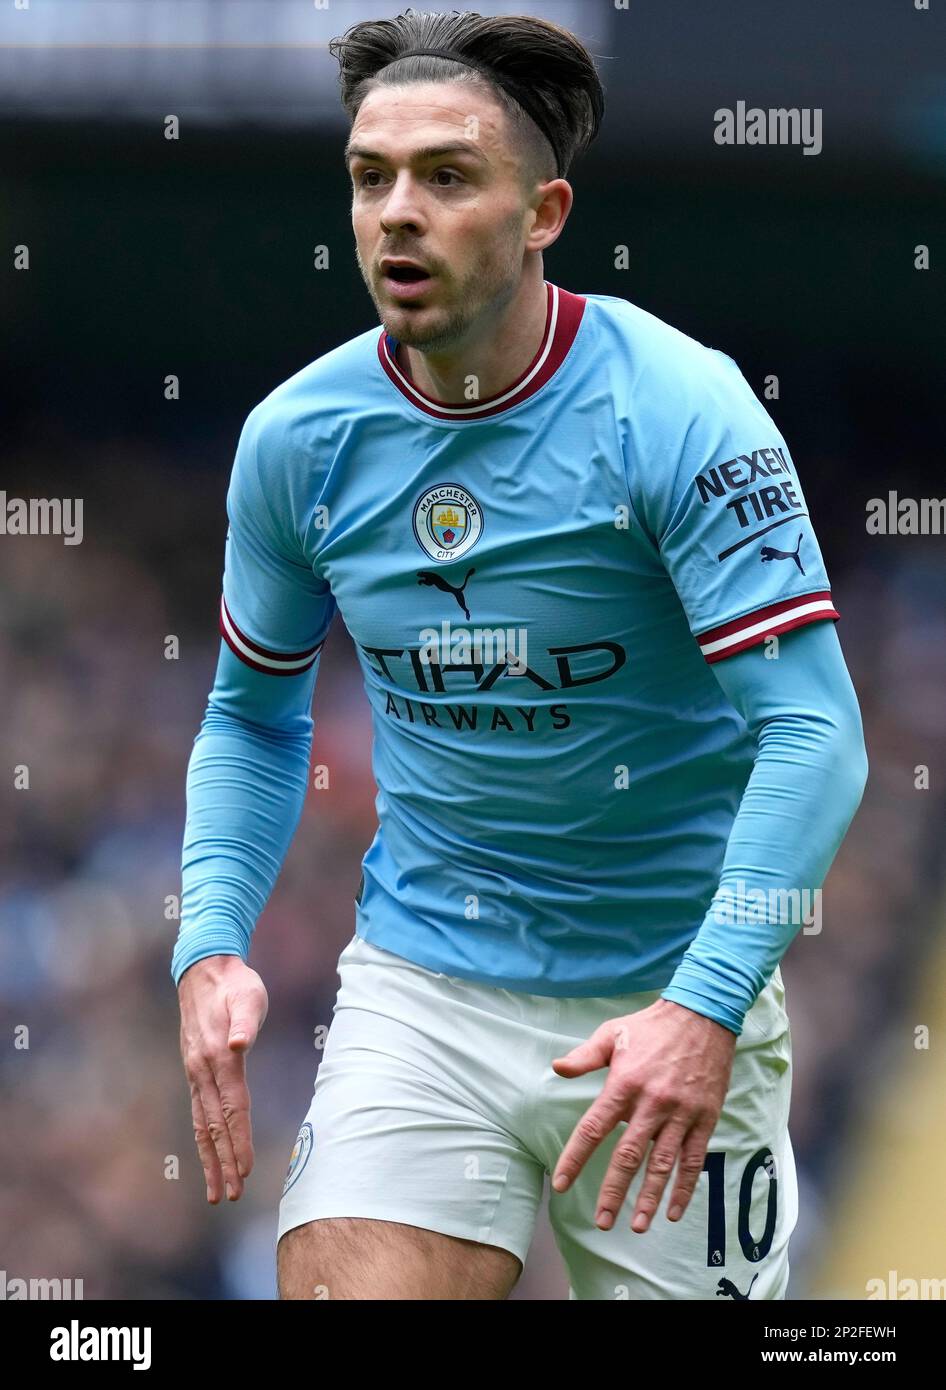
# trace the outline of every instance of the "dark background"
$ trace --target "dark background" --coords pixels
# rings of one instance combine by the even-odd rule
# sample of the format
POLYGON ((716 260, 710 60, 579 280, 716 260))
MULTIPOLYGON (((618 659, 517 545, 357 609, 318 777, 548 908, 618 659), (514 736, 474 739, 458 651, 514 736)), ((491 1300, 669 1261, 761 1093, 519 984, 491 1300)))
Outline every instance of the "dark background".
MULTIPOLYGON (((0 993, 4 1113, 0 1144, 0 1263, 10 1275, 84 1278, 86 1297, 269 1297, 278 1191, 319 1060, 312 1030, 331 1020, 337 954, 351 934, 359 861, 375 830, 368 713, 348 639, 337 621, 325 653, 315 701, 315 759, 331 767, 331 790, 311 793, 288 861, 256 933, 251 961, 270 989, 270 1016, 249 1064, 258 1164, 240 1204, 210 1210, 192 1143, 169 963, 176 926, 165 900, 178 892, 186 763, 213 678, 227 483, 239 427, 252 406, 292 372, 377 321, 355 265, 341 115, 324 39, 362 18, 397 13, 390 4, 157 4, 33 2, 32 12, 0 19, 1 485, 9 496, 83 497, 85 540, 72 548, 54 536, 0 537, 0 993), (13 270, 13 246, 29 245, 30 270, 13 270), (164 139, 166 114, 180 115, 181 139, 164 139), (14 790, 12 768, 26 764, 30 790, 14 790), (164 378, 180 377, 180 400, 164 399, 164 378), (329 247, 329 269, 313 270, 315 246, 329 247), (179 659, 164 658, 168 634, 180 638, 179 659), (25 1024, 29 1048, 10 1041, 25 1024)), ((942 1186, 946 947, 943 883, 946 589, 943 536, 869 536, 864 522, 869 498, 943 496, 946 33, 941 5, 922 13, 911 3, 632 3, 626 11, 591 0, 521 7, 572 25, 598 56, 609 104, 601 139, 570 173, 577 201, 562 239, 545 257, 545 277, 573 291, 620 295, 734 357, 758 394, 775 373, 780 397, 765 403, 791 446, 842 615, 838 631, 862 702, 872 774, 865 800, 826 885, 823 934, 797 939, 783 966, 797 1059, 792 1124, 804 1206, 793 1248, 793 1297, 864 1297, 871 1277, 946 1277, 946 1243, 920 1192, 942 1186), (714 144, 714 111, 737 104, 822 108, 824 151, 714 144), (931 270, 915 269, 914 247, 930 246, 931 270), (616 246, 628 246, 629 270, 614 269, 616 246), (930 767, 930 790, 914 786, 919 765, 930 767), (929 1048, 916 1047, 916 1028, 931 1027, 929 1048)), ((518 1296, 560 1299, 565 1284, 543 1223, 518 1296)))

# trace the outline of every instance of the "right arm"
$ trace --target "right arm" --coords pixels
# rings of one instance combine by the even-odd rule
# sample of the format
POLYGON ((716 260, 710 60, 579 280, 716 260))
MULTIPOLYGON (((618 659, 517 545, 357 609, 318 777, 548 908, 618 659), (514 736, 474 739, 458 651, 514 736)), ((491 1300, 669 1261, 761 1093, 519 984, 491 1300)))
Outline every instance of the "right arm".
POLYGON ((211 1203, 240 1196, 253 1163, 245 1058, 267 1013, 264 982, 245 962, 254 925, 269 897, 298 824, 306 794, 313 725, 310 712, 322 643, 335 610, 334 600, 303 554, 301 536, 306 520, 294 514, 286 457, 269 444, 260 406, 246 421, 235 460, 227 502, 229 525, 220 618, 221 642, 215 681, 189 763, 186 784, 187 807, 182 856, 181 926, 171 965, 181 1006, 181 1050, 190 1089, 195 1136, 211 1203))

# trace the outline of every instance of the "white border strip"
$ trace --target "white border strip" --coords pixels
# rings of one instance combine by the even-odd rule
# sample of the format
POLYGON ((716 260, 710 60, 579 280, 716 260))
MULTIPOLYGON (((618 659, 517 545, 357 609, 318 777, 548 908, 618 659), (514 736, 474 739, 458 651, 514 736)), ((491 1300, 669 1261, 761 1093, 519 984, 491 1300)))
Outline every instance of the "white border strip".
POLYGON ((751 637, 773 632, 778 627, 796 618, 817 613, 833 614, 835 611, 833 603, 829 598, 800 605, 794 608, 787 609, 771 618, 756 622, 712 642, 706 643, 697 638, 701 652, 705 655, 711 655, 735 645, 751 637))
POLYGON ((226 608, 225 600, 221 596, 221 619, 229 639, 240 655, 244 656, 247 661, 276 670, 285 671, 299 670, 311 664, 314 656, 322 644, 317 644, 308 654, 296 659, 288 659, 270 658, 256 651, 244 642, 232 623, 226 608))

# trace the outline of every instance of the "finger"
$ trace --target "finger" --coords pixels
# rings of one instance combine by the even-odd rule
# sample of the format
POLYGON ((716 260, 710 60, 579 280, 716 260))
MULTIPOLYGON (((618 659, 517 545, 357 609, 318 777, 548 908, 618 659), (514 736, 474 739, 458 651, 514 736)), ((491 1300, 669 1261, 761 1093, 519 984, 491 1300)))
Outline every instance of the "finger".
POLYGON ((196 1146, 205 1177, 208 1201, 213 1204, 217 1204, 223 1196, 224 1186, 222 1172, 216 1150, 211 1139, 202 1102, 196 1082, 191 1081, 192 1116, 196 1146))
POLYGON ((574 1181, 595 1149, 613 1130, 618 1123, 627 1117, 630 1102, 625 1092, 608 1091, 607 1085, 576 1125, 558 1160, 552 1178, 552 1188, 558 1192, 565 1191, 574 1181))
POLYGON ((594 1223, 602 1230, 610 1229, 614 1223, 632 1182, 644 1161, 650 1141, 666 1117, 659 1112, 651 1110, 640 1115, 633 1115, 630 1123, 613 1149, 606 1173, 600 1189, 594 1223))
POLYGON ((578 1045, 562 1057, 554 1059, 551 1064, 559 1075, 573 1077, 608 1065, 614 1050, 614 1028, 609 1024, 605 1024, 595 1031, 590 1038, 578 1045))
POLYGON ((239 995, 231 1004, 228 1046, 234 1051, 248 1052, 254 1044, 266 1015, 266 999, 255 993, 239 995))
POLYGON ((688 1206, 704 1166, 707 1148, 716 1123, 714 1119, 690 1130, 684 1140, 681 1150, 676 1178, 668 1204, 668 1219, 675 1222, 681 1219, 688 1206))
POLYGON ((639 1192, 631 1220, 631 1229, 641 1234, 646 1231, 658 1209, 665 1189, 679 1155, 687 1131, 685 1121, 664 1124, 655 1136, 643 1183, 639 1192))
POLYGON ((228 1130, 237 1170, 241 1179, 245 1179, 252 1170, 254 1163, 250 1110, 250 1095, 246 1080, 245 1056, 240 1052, 230 1052, 217 1067, 216 1079, 221 1108, 228 1130))
POLYGON ((197 1073, 196 1078, 203 1107, 208 1131, 221 1167, 225 1192, 228 1199, 235 1200, 242 1194, 243 1182, 238 1171, 228 1124, 225 1117, 217 1084, 215 1071, 208 1064, 197 1073))

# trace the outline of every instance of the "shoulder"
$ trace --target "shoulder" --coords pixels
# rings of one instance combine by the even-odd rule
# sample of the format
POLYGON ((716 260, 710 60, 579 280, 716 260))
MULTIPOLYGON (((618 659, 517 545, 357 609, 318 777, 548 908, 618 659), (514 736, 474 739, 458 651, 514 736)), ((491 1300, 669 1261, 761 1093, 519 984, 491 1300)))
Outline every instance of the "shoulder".
POLYGON ((684 431, 703 416, 740 410, 763 410, 734 359, 721 349, 708 346, 662 319, 621 297, 594 294, 585 296, 592 340, 613 365, 616 407, 633 411, 635 418, 658 430, 684 431))
POLYGON ((366 383, 372 379, 367 370, 373 356, 377 365, 378 326, 330 350, 283 381, 251 409, 242 426, 231 472, 227 503, 231 518, 239 514, 269 515, 277 532, 301 534, 328 487, 333 465, 352 422, 364 411, 366 383))
POLYGON ((731 356, 694 338, 625 299, 588 295, 592 337, 597 347, 596 359, 606 371, 631 499, 641 519, 655 536, 661 535, 676 507, 691 495, 700 472, 716 460, 722 462, 763 447, 787 450, 783 437, 731 356))
POLYGON ((240 440, 252 445, 262 460, 276 451, 283 456, 300 451, 307 453, 314 449, 324 453, 326 445, 364 405, 368 369, 377 362, 377 348, 380 326, 375 326, 320 356, 280 383, 248 412, 240 440))

